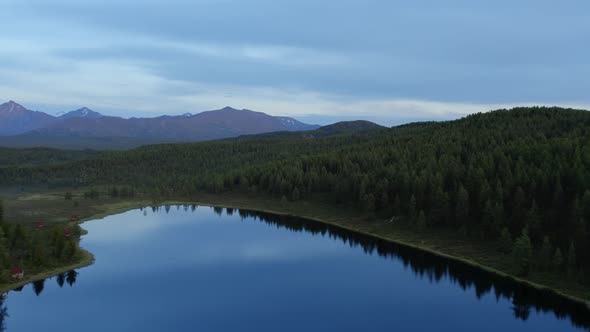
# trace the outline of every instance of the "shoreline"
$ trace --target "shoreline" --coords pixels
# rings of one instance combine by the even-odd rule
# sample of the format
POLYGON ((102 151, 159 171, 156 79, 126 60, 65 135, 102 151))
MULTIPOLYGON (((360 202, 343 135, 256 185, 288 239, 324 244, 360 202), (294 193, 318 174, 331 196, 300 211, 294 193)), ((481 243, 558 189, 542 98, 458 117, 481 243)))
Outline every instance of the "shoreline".
MULTIPOLYGON (((146 200, 129 200, 122 206, 103 210, 79 220, 79 225, 88 221, 99 220, 108 216, 148 206, 181 205, 198 205, 203 206, 242 209, 279 215, 300 218, 328 225, 356 233, 366 235, 384 241, 429 253, 436 256, 455 261, 468 265, 538 290, 550 291, 564 298, 584 305, 590 310, 590 300, 565 293, 557 289, 525 279, 479 263, 471 259, 445 253, 428 247, 398 239, 394 239, 363 229, 358 228, 348 224, 329 221, 319 217, 311 216, 300 213, 287 212, 272 209, 249 206, 245 204, 239 204, 223 202, 223 197, 219 197, 219 200, 204 200, 195 197, 195 199, 178 199, 164 200, 155 204, 146 200)), ((0 293, 5 293, 38 280, 49 278, 62 273, 92 265, 95 261, 93 254, 80 247, 84 257, 80 262, 63 267, 59 267, 32 275, 17 283, 0 285, 0 293)))
POLYGON ((513 281, 539 290, 551 291, 560 296, 575 302, 586 305, 590 310, 590 300, 588 300, 564 293, 556 289, 527 280, 478 263, 469 259, 447 254, 433 249, 404 241, 391 239, 381 235, 364 230, 314 217, 303 216, 279 211, 266 209, 250 208, 243 206, 216 204, 201 202, 193 202, 193 204, 197 204, 205 206, 215 206, 225 208, 244 209, 259 212, 263 212, 278 215, 300 218, 316 222, 325 224, 342 229, 360 234, 366 235, 377 239, 418 250, 451 260, 460 262, 513 281))
POLYGON ((86 267, 92 265, 95 261, 94 255, 86 250, 80 247, 81 254, 82 252, 82 257, 80 261, 66 266, 59 267, 55 267, 49 270, 45 270, 33 275, 27 275, 22 279, 15 283, 1 284, 0 287, 0 294, 5 294, 18 288, 37 281, 50 278, 69 271, 86 267))

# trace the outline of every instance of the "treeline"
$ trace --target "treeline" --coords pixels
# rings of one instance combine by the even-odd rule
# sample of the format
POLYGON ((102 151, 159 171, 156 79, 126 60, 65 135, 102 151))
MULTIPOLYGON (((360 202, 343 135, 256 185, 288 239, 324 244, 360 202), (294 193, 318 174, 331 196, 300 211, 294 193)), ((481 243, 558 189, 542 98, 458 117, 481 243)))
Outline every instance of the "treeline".
POLYGON ((416 227, 442 227, 455 229, 468 236, 497 241, 499 249, 517 257, 521 272, 525 274, 531 269, 559 271, 575 280, 590 283, 589 224, 590 216, 590 112, 557 108, 517 108, 472 115, 456 121, 414 124, 382 130, 323 138, 260 139, 149 146, 137 149, 59 165, 34 167, 13 167, 0 170, 0 184, 47 184, 51 186, 127 185, 155 196, 184 196, 204 190, 212 192, 241 191, 270 194, 286 200, 312 200, 318 195, 337 204, 356 206, 368 215, 395 216, 416 227))

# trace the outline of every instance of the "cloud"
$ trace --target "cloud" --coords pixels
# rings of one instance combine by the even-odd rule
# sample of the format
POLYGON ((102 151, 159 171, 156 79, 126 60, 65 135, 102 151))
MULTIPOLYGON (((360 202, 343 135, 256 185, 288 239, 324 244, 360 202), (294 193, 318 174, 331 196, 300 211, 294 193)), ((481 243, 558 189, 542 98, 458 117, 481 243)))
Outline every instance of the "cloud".
POLYGON ((590 50, 586 42, 590 21, 584 19, 584 8, 590 8, 588 2, 576 1, 558 6, 548 1, 477 3, 459 0, 446 4, 434 1, 416 1, 405 3, 370 0, 366 2, 343 0, 336 9, 331 3, 303 0, 286 5, 277 1, 257 0, 248 3, 233 1, 67 1, 4 1, 0 6, 1 32, 0 98, 17 100, 29 106, 45 110, 61 110, 86 106, 115 115, 135 116, 202 111, 228 105, 276 114, 305 116, 317 114, 332 118, 362 117, 395 124, 404 119, 446 119, 477 111, 528 104, 587 106, 590 102, 586 89, 590 84, 590 50))

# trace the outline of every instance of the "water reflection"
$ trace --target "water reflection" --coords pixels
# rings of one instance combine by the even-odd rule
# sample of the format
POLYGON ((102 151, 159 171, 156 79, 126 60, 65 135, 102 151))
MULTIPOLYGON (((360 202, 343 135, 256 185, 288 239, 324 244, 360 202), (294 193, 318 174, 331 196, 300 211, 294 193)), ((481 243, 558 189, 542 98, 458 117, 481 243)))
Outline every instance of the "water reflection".
POLYGON ((31 284, 33 284, 33 288, 36 295, 39 296, 42 292, 44 288, 45 280, 46 279, 42 279, 40 280, 35 281, 31 284))
MULTIPOLYGON (((8 313, 8 309, 5 302, 9 293, 0 294, 0 332, 6 331, 6 319, 10 316, 8 313)), ((56 277, 57 283, 61 289, 64 284, 66 280, 71 287, 75 284, 78 272, 72 269, 70 272, 58 274, 56 277)), ((45 288, 45 283, 47 279, 40 279, 30 283, 36 296, 40 296, 45 288)), ((14 289, 9 292, 20 292, 28 285, 24 285, 14 289)))
POLYGON ((74 270, 72 270, 67 273, 67 275, 66 280, 69 285, 72 286, 76 283, 76 279, 78 275, 78 272, 74 270))
POLYGON ((8 316, 7 308, 5 304, 6 294, 2 294, 1 296, 0 294, 0 332, 2 331, 6 331, 6 322, 5 320, 8 316))
MULTIPOLYGON (((569 319, 575 326, 588 329, 590 325, 590 311, 586 305, 567 299, 549 290, 539 290, 517 282, 509 278, 499 276, 460 262, 454 261, 426 252, 416 250, 409 247, 388 242, 333 226, 313 221, 287 216, 282 216, 240 209, 227 209, 216 207, 212 211, 218 215, 239 215, 243 220, 263 222, 276 228, 288 230, 292 232, 301 232, 337 240, 348 246, 361 249, 368 255, 377 255, 384 258, 396 260, 402 262, 404 267, 419 278, 436 284, 447 279, 465 291, 473 291, 475 296, 478 300, 489 294, 493 294, 498 302, 503 298, 511 303, 511 312, 514 318, 524 321, 528 319, 533 311, 553 314, 560 319, 569 319)), ((61 288, 67 283, 72 287, 76 282, 79 273, 73 270, 56 276, 57 285, 61 288)), ((41 296, 45 286, 45 280, 32 283, 33 290, 37 296, 41 296)), ((4 319, 7 315, 7 310, 4 304, 5 297, 2 297, 0 304, 0 327, 4 327, 4 319)), ((146 214, 150 210, 155 213, 162 209, 166 213, 170 212, 171 206, 156 207, 152 206, 141 210, 146 214)), ((197 209, 196 205, 177 206, 177 210, 181 208, 193 211, 197 209)))
POLYGON ((63 287, 65 280, 65 275, 64 273, 60 273, 59 275, 58 273, 57 279, 57 283, 60 288, 63 287))
MULTIPOLYGON (((559 319, 569 318, 576 327, 590 328, 590 311, 587 305, 565 298, 550 290, 539 290, 518 282, 510 278, 500 276, 458 261, 451 260, 426 252, 378 239, 341 228, 318 222, 289 216, 284 216, 254 211, 239 209, 238 213, 243 219, 250 218, 264 222, 294 232, 305 232, 337 239, 352 247, 360 247, 368 254, 377 254, 382 257, 390 258, 399 260, 418 277, 433 282, 439 282, 446 278, 458 285, 464 290, 474 289, 478 299, 493 291, 497 300, 504 298, 512 301, 513 317, 526 321, 533 309, 539 312, 551 312, 559 319)), ((230 215, 234 214, 234 209, 225 209, 226 213, 230 215)))

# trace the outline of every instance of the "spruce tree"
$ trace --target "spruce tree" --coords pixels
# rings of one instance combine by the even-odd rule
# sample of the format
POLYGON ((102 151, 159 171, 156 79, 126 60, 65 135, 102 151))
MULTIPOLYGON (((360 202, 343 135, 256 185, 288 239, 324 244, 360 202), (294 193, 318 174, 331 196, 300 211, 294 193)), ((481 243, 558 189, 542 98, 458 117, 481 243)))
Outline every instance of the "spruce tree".
POLYGON ((4 268, 7 268, 9 264, 8 259, 8 253, 7 242, 4 231, 2 227, 0 227, 0 270, 4 268))
POLYGON ((510 233, 507 228, 503 228, 500 235, 499 244, 500 245, 499 250, 500 251, 504 253, 510 253, 513 247, 513 242, 512 237, 510 233))
POLYGON ((531 241, 538 244, 541 239, 542 233, 542 228, 539 214, 538 210, 537 205, 534 199, 533 200, 531 206, 527 214, 526 226, 530 233, 531 241))
POLYGON ((298 201, 300 198, 300 192, 298 188, 296 187, 295 187, 292 192, 292 200, 294 201, 298 201))
POLYGON ((455 208, 455 220, 458 225, 467 225, 469 220, 469 192, 461 185, 459 186, 457 197, 457 202, 455 208))
POLYGON ((412 223, 416 222, 416 220, 413 220, 417 217, 416 208, 416 199, 414 195, 412 194, 409 202, 408 211, 408 217, 412 223))
POLYGON ((563 262, 563 257, 560 248, 557 248, 553 256, 552 263, 554 269, 558 271, 561 270, 563 262))
POLYGON ((548 269, 551 266, 552 262, 553 248, 548 237, 546 235, 543 240, 543 243, 541 249, 539 253, 539 266, 544 269, 548 269))
POLYGON ((418 227, 423 228, 427 227, 426 226, 426 218, 425 214, 423 210, 420 210, 419 215, 418 213, 418 218, 416 223, 418 227))
POLYGON ((527 276, 531 266, 532 246, 530 239, 528 235, 528 231, 525 227, 522 232, 520 237, 516 240, 513 247, 512 254, 519 268, 520 273, 527 276))
POLYGON ((572 276, 575 275, 577 262, 576 259, 576 251, 573 240, 571 241, 569 246, 567 260, 567 271, 568 275, 572 276))

